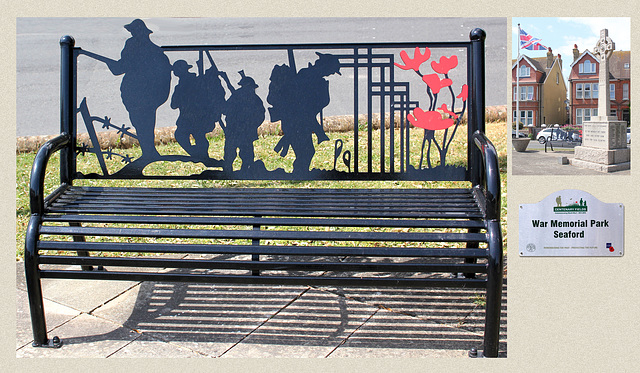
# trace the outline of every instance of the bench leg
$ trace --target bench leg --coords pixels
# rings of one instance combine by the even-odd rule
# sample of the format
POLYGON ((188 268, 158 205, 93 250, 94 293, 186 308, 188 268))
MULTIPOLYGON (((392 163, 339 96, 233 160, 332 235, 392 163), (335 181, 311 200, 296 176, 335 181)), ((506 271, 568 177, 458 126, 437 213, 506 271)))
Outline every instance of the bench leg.
MULTIPOLYGON (((472 248, 476 249, 480 247, 480 242, 476 241, 471 241, 466 243, 466 248, 472 248)), ((477 262, 477 258, 465 258, 465 264, 476 264, 477 262)), ((476 278, 476 274, 474 273, 464 273, 464 277, 467 278, 476 278)), ((481 229, 475 228, 470 228, 469 230, 468 228, 468 233, 479 233, 481 229)))
POLYGON ((45 317, 42 292, 41 281, 38 269, 37 252, 37 243, 39 235, 39 227, 41 219, 39 216, 33 215, 30 220, 27 230, 25 241, 25 275, 28 294, 33 335, 34 337, 33 347, 47 347, 58 348, 62 346, 62 341, 57 337, 48 340, 45 317))
MULTIPOLYGON (((86 242, 85 237, 83 236, 73 236, 73 241, 76 242, 86 242)), ((77 255, 79 256, 86 257, 90 256, 88 251, 77 251, 77 255)), ((87 265, 83 265, 82 264, 81 269, 85 271, 91 271, 94 269, 93 266, 87 265)), ((81 223, 70 222, 69 225, 72 227, 82 227, 81 223)), ((100 267, 97 269, 99 270, 102 268, 100 267)))
MULTIPOLYGON (((252 261, 260 261, 260 255, 256 254, 252 254, 252 261)), ((259 246, 260 244, 260 240, 258 239, 253 239, 252 241, 252 245, 255 246, 259 246)), ((253 270, 252 273, 253 276, 260 276, 260 271, 258 270, 253 270)), ((262 228, 261 227, 260 225, 254 225, 253 228, 254 231, 258 231, 262 228)))
POLYGON ((503 279, 503 263, 502 240, 500 225, 498 220, 489 221, 488 230, 489 242, 488 277, 487 282, 486 305, 485 333, 484 340, 484 357, 497 357, 498 353, 501 307, 503 279))

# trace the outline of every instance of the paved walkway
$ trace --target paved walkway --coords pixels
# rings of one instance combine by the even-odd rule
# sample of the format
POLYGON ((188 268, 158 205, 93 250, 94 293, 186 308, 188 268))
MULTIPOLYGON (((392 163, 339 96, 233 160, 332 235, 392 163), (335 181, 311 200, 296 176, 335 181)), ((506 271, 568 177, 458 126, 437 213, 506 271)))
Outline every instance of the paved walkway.
MULTIPOLYGON (((482 346, 484 309, 473 302, 478 298, 473 289, 359 289, 319 288, 300 286, 265 286, 182 284, 116 281, 43 280, 47 324, 51 337, 58 336, 65 342, 61 349, 33 348, 23 263, 17 264, 17 312, 16 357, 89 357, 108 358, 131 357, 301 357, 467 357, 469 349, 482 346)), ((506 357, 506 281, 503 299, 500 357, 506 357)))
POLYGON ((567 157, 568 161, 574 157, 573 148, 564 148, 554 146, 554 151, 547 149, 546 154, 544 150, 528 150, 524 152, 516 152, 514 149, 511 154, 510 161, 512 165, 512 175, 630 175, 630 170, 621 171, 609 173, 577 167, 570 164, 562 164, 559 160, 563 157, 567 157))

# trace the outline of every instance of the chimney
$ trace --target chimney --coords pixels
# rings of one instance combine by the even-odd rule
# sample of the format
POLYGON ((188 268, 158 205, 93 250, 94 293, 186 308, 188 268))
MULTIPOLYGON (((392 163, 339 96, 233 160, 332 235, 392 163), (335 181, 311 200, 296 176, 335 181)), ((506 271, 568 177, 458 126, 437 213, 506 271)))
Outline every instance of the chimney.
POLYGON ((560 67, 561 70, 562 68, 562 58, 560 54, 558 54, 557 57, 559 61, 560 67))
POLYGON ((574 44, 573 55, 573 60, 574 62, 579 58, 580 54, 579 50, 578 49, 577 44, 574 44))
POLYGON ((549 69, 552 67, 554 59, 553 56, 552 50, 549 46, 547 54, 547 69, 549 69))

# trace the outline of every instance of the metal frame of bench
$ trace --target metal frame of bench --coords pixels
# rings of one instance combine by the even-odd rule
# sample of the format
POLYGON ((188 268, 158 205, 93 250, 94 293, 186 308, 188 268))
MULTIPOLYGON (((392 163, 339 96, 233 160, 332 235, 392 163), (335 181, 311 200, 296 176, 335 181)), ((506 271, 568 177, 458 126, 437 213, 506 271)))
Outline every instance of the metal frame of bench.
MULTIPOLYGON (((165 51, 242 49, 247 50, 336 49, 371 50, 375 48, 406 48, 416 46, 446 46, 466 49, 469 85, 468 140, 468 167, 462 178, 474 186, 469 189, 384 189, 208 189, 76 187, 73 183, 76 178, 104 178, 111 175, 80 175, 76 169, 76 154, 81 152, 77 144, 76 59, 82 52, 68 35, 62 38, 61 101, 61 135, 46 143, 37 153, 31 173, 30 190, 31 215, 25 239, 25 269, 34 338, 33 346, 60 347, 63 342, 57 337, 48 339, 45 321, 41 278, 87 279, 183 282, 411 287, 458 287, 486 289, 486 312, 483 357, 497 357, 498 351, 503 273, 503 259, 500 220, 500 178, 496 150, 484 134, 484 30, 476 29, 470 33, 470 42, 444 43, 398 43, 311 45, 163 47, 165 51), (265 240, 298 240, 316 241, 437 242, 466 242, 467 248, 415 248, 340 246, 319 245, 300 247, 261 243, 265 240), (201 260, 136 257, 89 257, 91 251, 154 253, 204 253, 250 255, 252 260, 201 260), (456 278, 356 277, 327 276, 326 271, 404 273, 426 272, 466 274, 456 278), (222 269, 247 271, 240 274, 171 273, 99 270, 93 266, 156 268, 222 269), (339 259, 350 256, 371 258, 382 257, 409 258, 458 258, 462 263, 349 263, 339 259), (411 232, 380 232, 263 230, 264 226, 411 228, 411 232), (201 243, 165 243, 87 242, 87 237, 189 238, 205 240, 201 243), (60 187, 45 197, 45 170, 50 157, 60 151, 60 187), (327 256, 338 259, 331 262, 258 260, 263 256, 327 256), (220 238, 249 240, 250 244, 217 245, 206 242, 220 238), (325 271, 323 275, 276 274, 266 276, 264 271, 325 271), (40 255, 43 250, 75 251, 78 255, 40 255), (47 265, 80 265, 80 270, 50 269, 47 265), (42 240, 42 235, 72 237, 73 241, 42 240), (95 223, 133 225, 125 228, 85 226, 95 223), (431 228, 467 230, 462 233, 424 231, 431 228), (267 202, 256 203, 256 195, 266 196, 267 202), (179 225, 183 228, 159 228, 164 224, 179 225), (206 226, 227 228, 221 229, 189 229, 206 226), (247 230, 229 228, 236 225, 247 226, 247 230), (141 227, 135 224, 155 224, 153 228, 141 227)), ((399 179, 403 172, 372 173, 369 155, 369 170, 358 174, 356 161, 353 174, 334 178, 373 179, 399 179)), ((409 109, 408 92, 399 103, 409 109)), ((378 94, 386 89, 381 83, 378 94)))

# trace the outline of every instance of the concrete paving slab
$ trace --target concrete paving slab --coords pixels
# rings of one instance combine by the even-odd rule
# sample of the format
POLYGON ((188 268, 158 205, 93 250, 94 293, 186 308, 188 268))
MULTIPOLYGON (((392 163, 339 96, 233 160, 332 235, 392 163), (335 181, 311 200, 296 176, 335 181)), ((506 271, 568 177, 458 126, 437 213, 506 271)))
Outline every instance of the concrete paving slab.
POLYGON ((157 339, 171 342, 175 345, 209 356, 218 356, 259 327, 267 320, 301 294, 307 287, 283 286, 218 285, 175 283, 159 283, 145 282, 96 310, 94 314, 121 324, 157 339))
POLYGON ((249 336, 222 356, 230 358, 291 358, 295 357, 306 358, 319 358, 326 357, 350 335, 376 312, 377 308, 346 299, 331 293, 311 289, 272 318, 249 336))
POLYGON ((158 340, 142 334, 142 336, 128 344, 110 356, 110 358, 191 358, 202 357, 204 356, 196 352, 174 344, 169 342, 158 340))
POLYGON ((51 357, 66 358, 106 358, 119 350, 140 336, 140 334, 111 322, 86 314, 82 314, 54 329, 51 333, 51 338, 55 335, 60 336, 64 344, 63 347, 57 349, 43 348, 36 348, 29 345, 17 350, 16 357, 36 357, 47 358, 51 357), (90 330, 90 334, 86 333, 90 330))
MULTIPOLYGON (((31 324, 28 296, 26 291, 18 289, 16 293, 17 298, 16 303, 17 312, 16 323, 16 349, 26 346, 30 346, 33 341, 33 336, 31 324)), ((45 299, 44 304, 46 325, 48 330, 54 329, 59 326, 80 315, 80 311, 45 299)))
POLYGON ((326 290, 373 306, 388 309, 400 313, 421 318, 448 325, 456 325, 464 321, 479 306, 473 302, 480 298, 484 291, 480 289, 447 288, 415 289, 371 288, 349 288, 327 287, 326 290))
POLYGON ((413 358, 436 357, 467 357, 470 348, 482 346, 482 334, 473 333, 465 330, 381 309, 360 328, 351 335, 346 342, 328 356, 334 358, 355 358, 359 357, 376 358, 413 358))
MULTIPOLYGON (((43 298, 85 312, 89 312, 112 299, 119 294, 134 286, 140 282, 126 281, 106 281, 84 280, 50 279, 41 279, 43 298)), ((17 288, 26 291, 26 287, 24 269, 22 262, 16 262, 16 278, 17 288)), ((70 266, 57 266, 68 268, 70 266)))
POLYGON ((569 164, 563 164, 557 161, 559 157, 567 157, 570 164, 571 163, 574 157, 573 150, 563 149, 560 150, 544 152, 544 150, 529 150, 522 152, 512 151, 510 160, 513 175, 611 175, 615 176, 624 175, 630 175, 630 170, 619 171, 607 173, 585 168, 582 168, 569 164))

